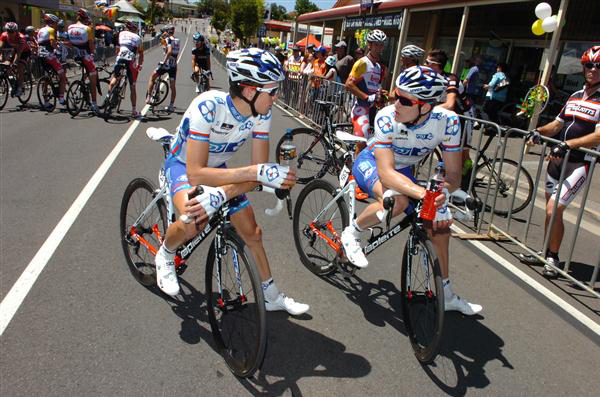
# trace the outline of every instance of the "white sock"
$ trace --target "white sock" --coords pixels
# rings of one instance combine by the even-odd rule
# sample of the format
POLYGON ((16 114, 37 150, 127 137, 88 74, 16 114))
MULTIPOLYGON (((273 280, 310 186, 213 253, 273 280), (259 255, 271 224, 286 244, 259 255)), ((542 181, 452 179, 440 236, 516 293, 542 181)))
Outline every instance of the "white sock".
POLYGON ((162 251, 163 249, 164 254, 169 256, 173 256, 174 258, 175 252, 176 251, 172 251, 168 249, 164 243, 163 243, 160 248, 162 251))
POLYGON ((360 237, 360 233, 363 231, 358 225, 356 222, 356 219, 353 219, 351 224, 354 230, 353 229, 353 233, 356 237, 360 237))
POLYGON ((261 283, 265 299, 268 301, 275 301, 279 295, 280 293, 276 285, 273 280, 273 278, 269 278, 269 279, 261 283))

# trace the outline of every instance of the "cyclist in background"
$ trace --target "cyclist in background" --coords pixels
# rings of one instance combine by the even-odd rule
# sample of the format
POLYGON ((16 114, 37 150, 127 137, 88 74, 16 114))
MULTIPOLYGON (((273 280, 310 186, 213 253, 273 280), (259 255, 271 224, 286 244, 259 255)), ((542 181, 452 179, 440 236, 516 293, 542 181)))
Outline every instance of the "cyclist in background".
MULTIPOLYGON (((587 178, 591 159, 580 151, 572 151, 567 162, 564 158, 568 150, 582 147, 593 148, 600 151, 600 46, 594 46, 585 51, 580 61, 582 65, 585 82, 583 89, 572 94, 560 113, 555 120, 531 132, 530 139, 535 143, 539 143, 539 135, 553 137, 563 142, 553 148, 547 158, 548 162, 546 177, 546 214, 544 240, 549 228, 551 228, 549 244, 546 252, 538 255, 545 257, 548 262, 557 267, 560 262, 558 254, 564 233, 563 213, 566 208, 574 199, 584 185, 587 178), (557 210, 553 224, 549 225, 558 191, 560 176, 563 167, 566 167, 564 180, 562 184, 557 210)), ((556 270, 548 265, 544 265, 543 275, 550 277, 558 276, 556 270)), ((525 262, 531 264, 539 263, 538 259, 522 254, 521 259, 525 262)))
POLYGON ((98 113, 96 83, 97 85, 97 71, 94 62, 94 54, 95 48, 94 33, 91 27, 91 18, 88 12, 84 9, 80 9, 76 15, 76 23, 69 26, 67 30, 69 42, 76 49, 76 53, 80 58, 83 65, 88 74, 89 80, 89 88, 91 95, 91 108, 94 113, 98 113))
POLYGON ((169 112, 174 112, 174 104, 176 96, 176 84, 177 62, 177 55, 179 54, 180 46, 179 39, 175 38, 174 35, 175 27, 171 25, 166 30, 167 35, 165 39, 165 56, 163 60, 154 71, 148 84, 146 103, 150 103, 151 99, 150 96, 156 79, 166 73, 168 73, 169 77, 171 92, 171 100, 169 105, 164 109, 169 112))
MULTIPOLYGON (((136 109, 137 96, 136 89, 136 82, 138 73, 141 69, 144 61, 144 56, 142 40, 137 33, 137 27, 133 22, 127 21, 125 25, 127 30, 121 31, 118 36, 118 42, 117 55, 115 63, 113 75, 117 75, 124 68, 126 72, 131 91, 130 96, 132 107, 132 117, 138 119, 142 116, 136 109), (139 56, 139 62, 136 67, 136 56, 139 56)), ((116 77, 113 77, 110 81, 106 99, 108 98, 116 82, 116 77)))
MULTIPOLYGON (((201 74, 203 70, 209 71, 211 70, 210 55, 210 50, 206 44, 204 36, 198 32, 193 35, 193 40, 195 43, 195 47, 192 51, 192 62, 193 78, 197 85, 199 80, 201 74)), ((200 90, 198 86, 196 86, 196 93, 199 93, 200 90)), ((208 90, 210 90, 210 84, 208 81, 208 90)))
POLYGON ((37 34, 36 36, 35 28, 32 26, 27 26, 25 29, 24 34, 26 42, 30 47, 32 54, 37 55, 38 51, 37 34))
POLYGON ((356 267, 365 268, 368 262, 360 246, 360 232, 379 223, 376 212, 383 209, 382 198, 386 189, 392 189, 402 194, 396 197, 392 215, 396 216, 402 212, 411 213, 414 209, 409 206, 408 197, 420 200, 424 198, 426 189, 416 183, 412 167, 440 144, 447 173, 445 191, 435 200, 437 211, 435 219, 426 226, 440 262, 443 279, 446 310, 456 310, 466 315, 472 315, 482 311, 482 306, 467 302, 454 293, 449 280, 449 229, 453 218, 447 207, 448 190, 455 191, 460 185, 461 156, 460 151, 460 123, 456 113, 434 105, 446 89, 447 82, 445 78, 428 67, 414 66, 400 73, 395 83, 395 104, 387 106, 377 113, 375 120, 375 135, 368 142, 368 147, 361 152, 354 163, 352 173, 361 189, 377 200, 369 205, 342 233, 341 240, 347 257, 356 267))
POLYGON ((176 140, 172 145, 172 151, 165 164, 165 173, 169 182, 174 203, 180 214, 197 217, 194 223, 186 224, 179 219, 168 228, 165 239, 156 256, 157 284, 168 295, 177 295, 180 289, 175 270, 174 259, 176 249, 187 240, 194 237, 207 221, 228 198, 234 198, 230 203, 230 221, 249 248, 257 262, 265 298, 265 306, 268 311, 284 310, 293 315, 305 313, 309 309, 308 305, 296 302, 279 291, 272 278, 267 256, 262 243, 262 232, 257 223, 250 203, 244 194, 260 184, 287 189, 295 185, 295 177, 287 167, 272 163, 267 163, 269 155, 269 135, 272 115, 270 110, 276 99, 280 84, 285 78, 283 69, 275 56, 267 51, 252 48, 229 52, 227 59, 227 70, 230 84, 229 93, 214 90, 205 92, 195 98, 186 111, 179 125, 176 140), (251 135, 252 139, 252 166, 228 169, 226 163, 251 135), (191 187, 199 184, 204 185, 204 193, 188 201, 187 196, 191 187))
MULTIPOLYGON (((37 40, 39 48, 38 51, 38 56, 43 59, 44 66, 47 68, 49 67, 56 72, 59 78, 59 85, 58 89, 59 97, 58 101, 61 105, 65 105, 64 95, 66 84, 66 73, 56 55, 55 50, 58 46, 57 35, 57 25, 59 21, 58 17, 52 14, 45 14, 43 17, 45 24, 45 26, 39 30, 37 40)), ((43 105, 47 107, 52 105, 48 104, 43 105)))
POLYGON ((419 47, 415 45, 408 45, 403 47, 401 51, 401 71, 414 66, 420 65, 422 59, 425 53, 425 51, 419 47))
POLYGON ((0 36, 0 49, 4 48, 7 46, 14 49, 14 53, 11 61, 6 61, 3 63, 17 66, 17 75, 18 85, 14 93, 14 96, 20 96, 22 93, 22 88, 24 77, 24 72, 25 66, 31 54, 31 49, 27 43, 23 34, 18 32, 18 25, 14 22, 7 22, 4 27, 4 31, 0 36))

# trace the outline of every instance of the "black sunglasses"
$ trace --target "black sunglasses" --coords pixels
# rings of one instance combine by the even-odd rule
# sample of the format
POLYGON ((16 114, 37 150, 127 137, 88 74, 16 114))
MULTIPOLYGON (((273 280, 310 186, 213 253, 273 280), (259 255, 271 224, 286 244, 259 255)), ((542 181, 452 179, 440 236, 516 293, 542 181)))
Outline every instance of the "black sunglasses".
POLYGON ((414 100, 403 96, 396 92, 395 99, 395 100, 399 101, 402 106, 412 107, 413 106, 417 104, 422 105, 426 104, 427 102, 420 101, 418 100, 414 100))
POLYGON ((595 67, 598 70, 600 70, 600 62, 595 63, 589 62, 585 63, 584 62, 583 66, 588 69, 591 69, 595 67))

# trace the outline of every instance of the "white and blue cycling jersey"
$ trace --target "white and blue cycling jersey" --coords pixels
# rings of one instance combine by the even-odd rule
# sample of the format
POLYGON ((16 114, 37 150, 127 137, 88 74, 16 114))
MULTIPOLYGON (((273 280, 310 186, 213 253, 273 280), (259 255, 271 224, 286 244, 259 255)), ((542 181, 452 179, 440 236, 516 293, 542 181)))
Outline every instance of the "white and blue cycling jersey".
POLYGON ((425 156, 440 145, 442 150, 448 152, 460 152, 460 122, 456 113, 438 106, 431 111, 427 120, 418 125, 412 126, 407 126, 394 120, 395 109, 394 105, 389 105, 378 112, 375 118, 374 135, 368 142, 365 150, 369 150, 374 155, 375 148, 391 148, 394 153, 395 169, 399 169, 416 164, 425 156))
POLYGON ((246 141, 251 135, 253 139, 268 140, 271 124, 271 111, 266 115, 260 115, 256 117, 245 117, 237 111, 229 94, 221 91, 212 90, 201 94, 192 101, 185 113, 178 127, 176 140, 172 143, 170 157, 174 157, 182 163, 186 163, 186 157, 187 141, 192 140, 209 143, 209 154, 207 166, 213 168, 223 166, 246 141))

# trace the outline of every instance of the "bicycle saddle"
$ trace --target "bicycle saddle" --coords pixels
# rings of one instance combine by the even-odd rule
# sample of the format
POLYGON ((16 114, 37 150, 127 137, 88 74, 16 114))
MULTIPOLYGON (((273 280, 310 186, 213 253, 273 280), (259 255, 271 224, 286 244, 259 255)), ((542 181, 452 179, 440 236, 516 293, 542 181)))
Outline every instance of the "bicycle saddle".
POLYGON ((347 142, 367 142, 366 138, 353 135, 349 133, 339 130, 337 131, 336 132, 336 138, 337 138, 342 141, 347 142))
POLYGON ((166 129, 162 128, 149 127, 146 131, 146 135, 151 139, 158 142, 165 143, 170 143, 171 141, 174 137, 174 135, 170 134, 166 129))
POLYGON ((316 100, 315 103, 320 106, 325 107, 332 107, 337 105, 333 102, 320 100, 316 100))

